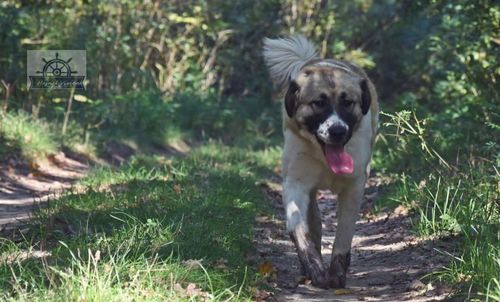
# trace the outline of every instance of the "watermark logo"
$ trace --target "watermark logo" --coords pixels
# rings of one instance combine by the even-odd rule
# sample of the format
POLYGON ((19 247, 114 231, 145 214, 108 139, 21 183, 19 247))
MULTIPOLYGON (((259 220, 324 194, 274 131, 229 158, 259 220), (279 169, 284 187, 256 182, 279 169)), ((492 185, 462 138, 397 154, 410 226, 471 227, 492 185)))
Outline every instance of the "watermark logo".
POLYGON ((27 81, 28 89, 85 89, 84 82, 86 75, 86 50, 28 50, 27 55, 27 81))

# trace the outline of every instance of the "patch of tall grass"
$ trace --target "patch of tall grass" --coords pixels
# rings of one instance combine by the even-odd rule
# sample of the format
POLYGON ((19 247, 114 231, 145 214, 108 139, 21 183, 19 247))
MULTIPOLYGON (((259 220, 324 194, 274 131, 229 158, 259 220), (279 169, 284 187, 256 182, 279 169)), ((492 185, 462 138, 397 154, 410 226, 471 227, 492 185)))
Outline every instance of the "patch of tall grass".
POLYGON ((379 153, 376 162, 381 161, 385 158, 397 165, 398 158, 402 164, 399 168, 400 174, 394 173, 396 184, 393 198, 414 209, 417 214, 415 225, 419 235, 427 237, 458 236, 460 243, 459 252, 450 256, 450 266, 437 274, 438 277, 459 285, 462 289, 460 293, 470 299, 495 301, 500 294, 498 279, 500 268, 500 216, 499 191, 500 175, 497 161, 494 154, 490 154, 492 158, 488 160, 487 155, 469 154, 467 160, 457 160, 457 164, 451 164, 442 156, 428 139, 425 121, 419 120, 416 115, 409 112, 400 112, 393 114, 383 114, 387 120, 382 145, 392 147, 384 153, 384 157, 379 153))
POLYGON ((0 112, 0 156, 4 156, 16 154, 26 159, 32 160, 39 157, 55 152, 59 146, 55 137, 48 124, 42 120, 34 118, 24 112, 21 111, 17 112, 0 112))

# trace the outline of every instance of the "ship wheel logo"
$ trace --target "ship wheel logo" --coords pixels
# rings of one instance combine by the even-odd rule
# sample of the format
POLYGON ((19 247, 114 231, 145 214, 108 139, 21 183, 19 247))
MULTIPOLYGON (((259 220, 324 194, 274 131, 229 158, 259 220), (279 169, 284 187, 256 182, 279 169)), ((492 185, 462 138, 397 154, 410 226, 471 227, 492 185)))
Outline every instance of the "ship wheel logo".
POLYGON ((29 88, 62 89, 67 89, 71 88, 80 89, 84 89, 84 83, 85 75, 76 75, 80 73, 72 68, 73 64, 79 69, 83 68, 85 73, 85 65, 80 64, 82 60, 81 56, 83 55, 86 62, 85 53, 80 53, 83 51, 73 50, 62 50, 63 55, 59 52, 55 51, 55 56, 47 60, 47 55, 54 54, 54 52, 49 51, 45 53, 45 57, 40 56, 35 60, 30 61, 30 55, 28 52, 28 64, 36 64, 41 70, 34 69, 31 75, 28 75, 29 79, 29 88), (80 65, 72 62, 73 58, 76 54, 80 65))
POLYGON ((70 58, 66 61, 59 58, 59 54, 56 51, 55 58, 47 61, 45 58, 41 58, 45 64, 42 71, 37 71, 37 74, 41 74, 45 77, 49 77, 53 76, 58 77, 69 77, 73 74, 77 74, 77 71, 72 71, 69 64, 73 58, 70 58))

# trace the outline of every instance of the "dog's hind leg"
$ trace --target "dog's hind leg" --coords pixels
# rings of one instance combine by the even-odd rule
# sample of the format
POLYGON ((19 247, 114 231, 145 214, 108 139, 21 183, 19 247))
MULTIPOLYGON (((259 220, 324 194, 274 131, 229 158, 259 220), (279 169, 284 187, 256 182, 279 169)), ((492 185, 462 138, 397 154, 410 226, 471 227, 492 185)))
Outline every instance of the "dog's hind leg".
POLYGON ((346 278, 347 270, 350 264, 350 252, 352 241, 354 235, 356 222, 364 191, 365 178, 363 176, 363 181, 358 180, 356 184, 348 186, 338 194, 338 211, 337 209, 338 224, 333 249, 330 267, 329 266, 328 274, 330 286, 334 288, 344 288, 346 284, 346 278))
POLYGON ((301 183, 286 183, 283 197, 287 216, 287 229, 297 249, 299 258, 306 275, 311 279, 313 285, 324 288, 328 287, 328 279, 326 273, 326 269, 323 263, 321 255, 321 219, 318 223, 319 215, 319 211, 312 195, 313 190, 305 189, 301 183))

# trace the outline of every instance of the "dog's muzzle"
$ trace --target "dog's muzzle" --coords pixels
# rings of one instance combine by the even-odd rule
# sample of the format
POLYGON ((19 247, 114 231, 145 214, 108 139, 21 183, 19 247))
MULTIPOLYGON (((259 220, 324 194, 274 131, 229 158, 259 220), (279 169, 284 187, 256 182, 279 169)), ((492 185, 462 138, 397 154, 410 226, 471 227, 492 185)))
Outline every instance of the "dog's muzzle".
POLYGON ((318 128, 317 132, 317 136, 323 143, 328 144, 345 144, 347 140, 349 129, 348 125, 335 113, 322 122, 318 128))

